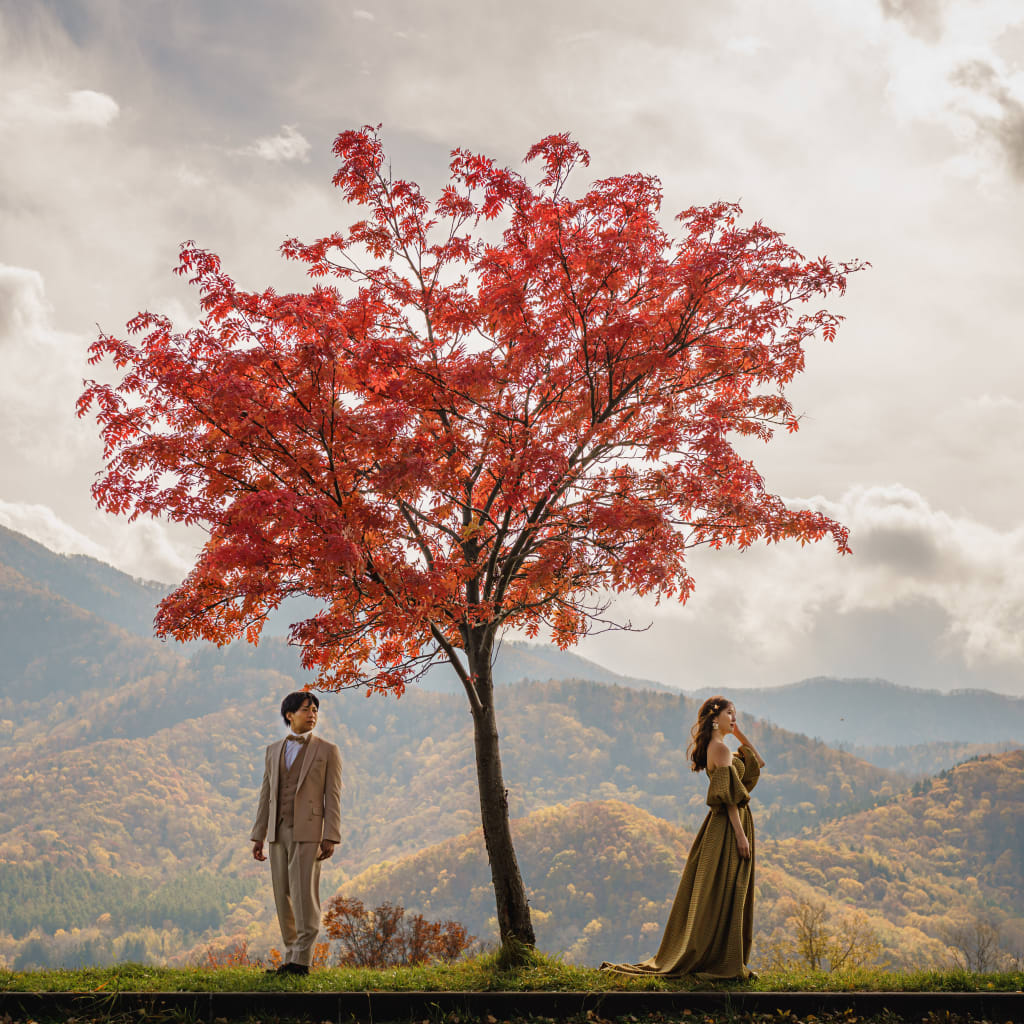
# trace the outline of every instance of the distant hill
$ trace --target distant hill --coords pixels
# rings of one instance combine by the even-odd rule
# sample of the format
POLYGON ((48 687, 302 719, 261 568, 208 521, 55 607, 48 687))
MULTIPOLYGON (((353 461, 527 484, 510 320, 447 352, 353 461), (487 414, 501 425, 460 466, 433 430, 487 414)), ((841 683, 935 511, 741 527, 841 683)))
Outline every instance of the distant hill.
MULTIPOLYGON (((196 651, 189 659, 173 651, 140 676, 122 675, 106 686, 102 674, 86 676, 92 685, 76 693, 55 690, 49 699, 17 688, 0 702, 0 922, 0 960, 21 964, 179 956, 222 933, 273 937, 272 910, 267 873, 248 859, 246 837, 255 805, 262 747, 281 732, 276 706, 295 681, 266 661, 271 650, 286 664, 290 652, 280 645, 196 651), (191 878, 195 883, 180 910, 154 921, 191 878)), ((694 707, 683 695, 634 690, 583 681, 525 684, 499 689, 505 769, 513 810, 521 816, 567 800, 615 798, 641 805, 690 829, 703 815, 703 780, 689 771, 681 744, 694 707)), ((324 884, 471 830, 479 820, 469 716, 462 696, 412 690, 399 701, 348 693, 323 695, 320 732, 340 745, 345 759, 344 838, 324 884)), ((791 834, 847 807, 869 805, 899 789, 899 779, 821 744, 756 722, 749 728, 776 768, 762 785, 761 828, 766 833, 791 834)), ((105 633, 116 660, 124 633, 105 633)))
MULTIPOLYGON (((245 651, 206 653, 105 693, 89 692, 59 700, 41 717, 7 719, 5 748, 0 764, 9 766, 0 802, 0 858, 86 866, 92 851, 102 848, 109 868, 144 872, 161 864, 168 853, 181 865, 200 864, 216 833, 229 846, 245 834, 256 798, 262 747, 281 732, 275 705, 293 681, 242 656, 245 651), (159 835, 159 842, 136 842, 141 829, 159 835), (44 835, 59 818, 60 840, 44 835), (23 755, 35 751, 26 769, 23 755)), ((505 773, 514 814, 572 800, 609 798, 627 801, 680 824, 693 825, 703 816, 703 777, 691 773, 681 740, 694 709, 685 697, 577 681, 526 684, 506 692, 500 712, 505 773)), ((345 761, 344 814, 348 823, 336 863, 350 872, 473 828, 479 817, 469 715, 460 696, 411 691, 402 700, 365 699, 359 694, 322 695, 320 732, 340 745, 345 761)), ((817 742, 753 722, 749 731, 773 766, 760 787, 762 829, 768 834, 788 835, 840 813, 887 799, 904 785, 899 778, 817 742)))
POLYGON ((110 691, 126 679, 146 674, 160 665, 167 666, 177 662, 164 646, 154 641, 140 638, 73 604, 7 566, 0 564, 0 695, 0 717, 19 718, 26 715, 37 722, 39 703, 101 688, 110 691))
MULTIPOLYGON (((636 959, 654 952, 693 834, 620 801, 575 802, 543 808, 513 822, 513 834, 529 896, 539 947, 565 956, 571 962, 595 964, 606 958, 636 959)), ((376 865, 343 885, 340 893, 357 896, 372 906, 389 899, 432 918, 460 920, 483 941, 494 942, 497 935, 493 895, 482 833, 478 829, 395 861, 376 865)))
MULTIPOLYGON (((499 647, 494 667, 495 682, 504 685, 528 681, 542 681, 572 679, 585 680, 622 686, 633 689, 646 689, 677 693, 678 690, 656 681, 623 676, 570 651, 562 651, 552 645, 506 640, 499 647)), ((418 685, 424 688, 443 692, 462 693, 462 686, 449 666, 441 665, 432 668, 418 685)))
POLYGON ((910 792, 885 805, 829 823, 820 830, 820 843, 835 850, 855 850, 898 863, 900 870, 885 888, 874 895, 892 915, 911 915, 921 899, 905 888, 910 877, 932 903, 944 903, 956 892, 970 899, 983 892, 985 902, 993 902, 1019 921, 1024 941, 1024 748, 971 760, 915 785, 910 792))
MULTIPOLYGON (((941 692, 909 688, 878 679, 843 679, 815 677, 785 686, 762 689, 730 689, 726 695, 735 702, 739 712, 772 721, 788 729, 821 739, 829 744, 864 747, 909 746, 936 742, 981 743, 1020 742, 1024 736, 1024 699, 980 690, 941 692)), ((714 691, 705 688, 693 694, 704 699, 714 691)))
POLYGON ((155 582, 136 579, 96 559, 82 555, 60 555, 21 534, 0 525, 0 563, 14 570, 37 586, 45 587, 50 593, 108 622, 136 635, 151 636, 155 606, 171 588, 155 582))
POLYGON ((955 741, 942 741, 906 746, 843 746, 844 750, 868 762, 916 781, 925 779, 966 761, 993 754, 1000 754, 1020 747, 1022 740, 993 743, 967 743, 955 741))
MULTIPOLYGON (((793 882, 773 884, 762 872, 761 889, 768 900, 810 894, 871 914, 891 950, 893 963, 922 966, 907 954, 920 944, 914 940, 926 935, 933 944, 950 924, 985 920, 999 928, 1002 947, 1011 953, 1024 948, 1024 749, 967 762, 920 784, 884 805, 828 823, 807 838, 773 840, 762 842, 763 862, 777 866, 793 882)), ((762 921, 765 931, 786 935, 785 914, 776 912, 762 921)), ((927 949, 920 952, 927 963, 927 949)))
MULTIPOLYGON (((898 686, 883 680, 816 677, 782 687, 765 689, 741 688, 728 691, 742 712, 771 721, 786 729, 844 747, 886 768, 899 760, 880 748, 951 744, 947 752, 934 748, 918 752, 916 773, 955 764, 963 744, 981 744, 983 750, 1019 741, 1024 734, 1024 700, 985 691, 942 692, 898 686)), ((135 579, 93 558, 57 554, 17 532, 0 527, 0 564, 16 571, 26 582, 136 636, 151 638, 155 604, 172 589, 163 584, 135 579)), ((589 680, 634 688, 679 692, 656 681, 623 676, 574 653, 543 644, 506 641, 500 647, 494 675, 499 684, 566 679, 589 680)), ((286 634, 288 622, 312 611, 310 601, 298 599, 273 617, 259 651, 303 685, 312 678, 298 669, 298 655, 275 639, 286 634)), ((437 692, 461 693, 457 680, 449 667, 439 664, 416 687, 437 692)), ((52 641, 52 632, 26 621, 19 629, 21 645, 34 644, 40 652, 52 641)), ((162 644, 163 649, 189 653, 203 647, 162 644)), ((688 695, 703 699, 713 691, 705 688, 688 695)), ((8 669, 9 659, 4 651, 0 674, 8 669)), ((15 633, 10 627, 0 641, 15 633)))

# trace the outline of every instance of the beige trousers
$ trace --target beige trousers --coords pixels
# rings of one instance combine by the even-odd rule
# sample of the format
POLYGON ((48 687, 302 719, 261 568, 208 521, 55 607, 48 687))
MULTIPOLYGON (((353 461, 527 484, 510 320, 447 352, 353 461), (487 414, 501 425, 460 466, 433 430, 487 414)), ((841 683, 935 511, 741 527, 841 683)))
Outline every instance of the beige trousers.
POLYGON ((313 948, 319 933, 321 918, 319 891, 321 862, 316 859, 319 849, 318 842, 294 842, 292 826, 277 824, 276 841, 269 843, 269 856, 274 896, 281 933, 284 944, 283 961, 307 965, 312 962, 313 948))

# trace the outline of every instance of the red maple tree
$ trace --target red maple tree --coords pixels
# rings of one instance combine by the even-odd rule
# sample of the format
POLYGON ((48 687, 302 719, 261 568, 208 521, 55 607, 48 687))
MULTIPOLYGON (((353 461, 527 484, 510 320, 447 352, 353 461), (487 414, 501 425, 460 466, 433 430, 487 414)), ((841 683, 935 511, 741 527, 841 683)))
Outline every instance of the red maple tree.
POLYGON ((177 270, 198 287, 204 318, 197 328, 177 333, 166 316, 144 312, 128 323, 135 343, 102 333, 90 349, 92 364, 109 357, 120 374, 116 383, 86 382, 78 414, 95 408, 104 443, 104 468, 92 490, 99 506, 116 514, 160 516, 205 527, 210 535, 191 573, 157 610, 157 633, 223 644, 242 634, 255 643, 267 615, 290 595, 305 594, 322 601, 322 612, 291 627, 291 639, 324 690, 358 686, 399 695, 410 680, 434 662, 448 661, 465 689, 473 719, 483 831, 492 871, 502 941, 535 942, 527 901, 512 843, 495 716, 492 668, 496 642, 509 627, 535 637, 542 629, 563 649, 607 621, 612 595, 624 592, 685 601, 694 587, 685 560, 690 547, 831 538, 846 552, 847 530, 818 512, 790 508, 766 490, 754 465, 735 451, 729 438, 798 428, 784 387, 804 366, 804 345, 815 333, 833 339, 839 317, 806 304, 843 288, 858 264, 806 259, 763 223, 741 226, 738 206, 722 202, 681 212, 678 239, 670 238, 659 219, 661 191, 657 178, 637 173, 596 181, 582 197, 570 196, 566 179, 590 157, 569 135, 549 135, 527 153, 542 169, 537 184, 481 155, 454 150, 448 183, 431 203, 414 183, 393 177, 376 128, 338 135, 336 186, 366 218, 312 243, 284 242, 283 255, 306 264, 315 284, 303 294, 241 291, 215 255, 185 242, 177 270))

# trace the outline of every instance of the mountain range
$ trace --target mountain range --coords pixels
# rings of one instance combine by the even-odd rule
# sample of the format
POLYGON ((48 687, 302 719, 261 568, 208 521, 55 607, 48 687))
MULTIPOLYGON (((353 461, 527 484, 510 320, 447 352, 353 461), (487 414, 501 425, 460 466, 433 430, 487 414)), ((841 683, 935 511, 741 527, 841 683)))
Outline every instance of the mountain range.
MULTIPOLYGON (((153 606, 167 588, 128 577, 92 559, 56 555, 22 536, 0 529, 0 961, 13 965, 99 962, 115 958, 183 960, 205 947, 244 934, 257 946, 275 941, 268 877, 248 856, 248 833, 264 745, 281 733, 276 707, 283 694, 309 681, 281 638, 218 649, 156 642, 149 635, 153 606)), ((1015 703, 996 694, 972 693, 975 712, 1009 723, 1007 739, 992 729, 983 743, 964 728, 964 707, 943 694, 905 690, 875 681, 814 680, 773 691, 733 691, 748 732, 771 765, 757 791, 757 823, 763 840, 761 921, 766 935, 785 928, 786 910, 801 893, 872 914, 889 947, 935 963, 942 957, 941 927, 955 914, 995 913, 1012 937, 1024 911, 1007 893, 1021 856, 1020 833, 994 826, 1019 816, 1022 780, 1012 743, 1015 703), (873 754, 828 745, 823 724, 838 701, 896 716, 912 710, 929 729, 916 732, 872 730, 873 754), (989 815, 966 827, 954 823, 966 800, 952 778, 967 779, 989 815), (905 821, 905 843, 890 833, 896 820, 905 821), (856 850, 877 834, 878 846, 870 855, 856 850), (954 885, 957 869, 974 882, 954 885), (978 846, 975 828, 992 838, 978 846)), ((617 675, 577 656, 538 645, 505 643, 497 665, 505 774, 542 943, 579 960, 640 955, 660 921, 692 833, 704 814, 703 783, 688 770, 684 746, 700 698, 617 675)), ((437 686, 411 688, 401 700, 324 693, 319 730, 343 749, 345 838, 325 876, 324 895, 338 888, 462 919, 485 938, 491 931, 486 861, 481 858, 469 715, 462 695, 437 686)), ((871 715, 853 710, 848 717, 864 730, 871 715)))
MULTIPOLYGON (((937 742, 982 743, 1019 743, 1024 735, 1024 699, 982 690, 929 691, 897 685, 882 679, 841 679, 818 677, 771 689, 732 689, 728 696, 744 711, 833 744, 853 749, 892 746, 909 747, 937 742)), ((711 690, 698 691, 696 696, 711 696, 711 690)))

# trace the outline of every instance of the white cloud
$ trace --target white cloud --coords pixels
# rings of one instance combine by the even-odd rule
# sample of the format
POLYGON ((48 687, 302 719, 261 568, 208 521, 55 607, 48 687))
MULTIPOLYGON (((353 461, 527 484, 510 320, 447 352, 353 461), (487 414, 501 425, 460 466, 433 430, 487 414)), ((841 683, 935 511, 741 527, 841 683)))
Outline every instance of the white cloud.
POLYGON ((740 35, 731 37, 726 42, 726 49, 732 52, 748 56, 757 54, 768 47, 769 44, 763 39, 759 37, 751 35, 740 35))
POLYGON ((830 609, 841 616, 864 611, 899 614, 901 608, 926 604, 939 608, 948 622, 942 644, 956 648, 967 666, 1024 661, 1024 527, 1003 530, 932 507, 924 497, 903 485, 855 487, 836 502, 819 498, 806 502, 849 526, 853 555, 838 559, 822 544, 816 550, 797 553, 783 545, 761 553, 755 578, 746 575, 746 587, 736 598, 752 642, 763 651, 777 653, 797 645, 815 629, 819 615, 830 609), (771 593, 786 593, 782 617, 772 605, 771 593))
POLYGON ((855 553, 849 573, 833 574, 831 598, 842 613, 856 609, 888 610, 923 600, 945 611, 949 621, 948 642, 959 646, 967 665, 1024 661, 1024 526, 1005 531, 933 508, 922 496, 903 486, 855 488, 836 503, 818 500, 814 504, 850 525, 855 553))
POLYGON ((0 263, 0 345, 7 341, 13 342, 24 332, 33 332, 39 329, 46 315, 45 291, 42 275, 35 270, 0 263))
POLYGON ((183 528, 153 520, 138 520, 133 523, 125 523, 96 513, 92 531, 102 538, 106 554, 103 559, 133 576, 173 584, 179 584, 191 569, 199 549, 205 538, 201 530, 183 528))
POLYGON ((120 112, 119 106, 113 98, 106 94, 90 90, 78 90, 69 94, 68 101, 68 115, 70 119, 78 123, 105 126, 117 118, 120 112))
POLYGON ((352 13, 353 19, 370 22, 374 22, 376 19, 373 13, 364 9, 355 9, 352 13))
POLYGON ((280 134, 260 138, 245 151, 268 161, 290 161, 297 160, 308 163, 311 144, 293 125, 283 125, 280 134))
POLYGON ((41 126, 81 125, 99 127, 106 127, 120 115, 120 107, 114 98, 102 92, 85 89, 64 91, 50 83, 23 88, 15 88, 0 96, 0 124, 33 124, 41 126))
POLYGON ((130 523, 117 522, 94 511, 86 515, 89 533, 85 532, 61 517, 48 505, 0 500, 0 525, 20 533, 58 553, 87 555, 112 565, 134 577, 175 584, 183 579, 193 564, 195 545, 180 537, 172 536, 172 528, 149 519, 130 523))
POLYGON ((74 406, 85 376, 92 372, 85 362, 86 338, 53 329, 43 276, 33 269, 0 264, 0 353, 4 369, 0 377, 0 436, 3 442, 3 473, 0 484, 0 524, 23 533, 57 552, 86 554, 106 561, 133 575, 173 582, 182 579, 201 540, 201 534, 153 521, 121 522, 95 510, 89 491, 101 454, 94 421, 77 419, 74 406))
POLYGON ((53 551, 64 554, 81 554, 104 560, 109 560, 109 554, 103 547, 60 518, 49 506, 36 504, 0 501, 0 525, 29 537, 53 551))
POLYGON ((0 350, 3 354, 4 373, 0 377, 0 427, 5 443, 17 445, 19 455, 34 451, 33 457, 42 460, 41 465, 51 463, 55 454, 51 430, 73 413, 72 406, 85 367, 80 338, 52 329, 42 274, 33 269, 0 264, 0 350), (69 403, 66 409, 54 408, 57 402, 69 403))

